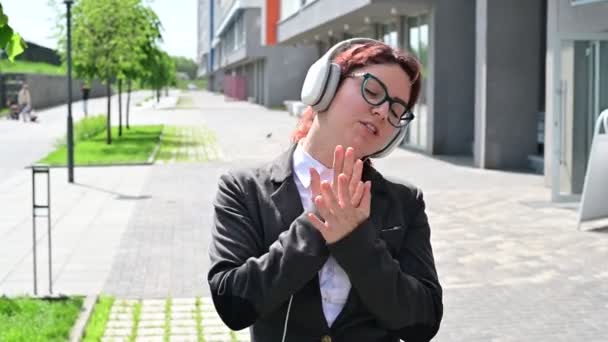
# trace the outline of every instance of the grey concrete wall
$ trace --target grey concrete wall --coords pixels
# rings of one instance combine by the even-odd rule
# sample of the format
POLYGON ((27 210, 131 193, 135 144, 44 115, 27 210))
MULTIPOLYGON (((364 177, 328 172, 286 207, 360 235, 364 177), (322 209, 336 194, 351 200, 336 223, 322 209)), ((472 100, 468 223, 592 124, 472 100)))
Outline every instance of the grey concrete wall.
POLYGON ((266 89, 266 106, 283 106, 283 101, 288 100, 300 100, 301 88, 308 69, 317 59, 317 51, 316 47, 311 45, 307 47, 276 46, 269 49, 265 67, 266 79, 265 85, 266 89))
MULTIPOLYGON (((31 74, 5 74, 2 78, 13 80, 12 82, 24 80, 26 81, 30 90, 32 104, 34 109, 40 109, 57 105, 63 104, 67 102, 67 77, 63 76, 31 74)), ((90 98, 106 96, 106 86, 95 80, 91 86, 90 98)), ((82 82, 79 80, 72 80, 72 101, 79 101, 82 97, 81 88, 82 82)), ((11 94, 8 96, 14 96, 13 92, 18 91, 18 89, 10 89, 11 94)))
POLYGON ((570 4, 570 0, 547 0, 550 1, 556 1, 558 6, 557 13, 557 28, 559 32, 604 32, 608 31, 608 1, 593 3, 582 5, 573 6, 570 4))
POLYGON ((246 40, 247 56, 260 56, 262 53, 262 43, 260 38, 261 26, 261 9, 257 8, 248 8, 243 13, 245 22, 243 26, 246 30, 246 40))
POLYGON ((474 82, 475 62, 475 2, 468 0, 436 0, 430 20, 430 54, 429 59, 430 69, 429 78, 431 93, 429 97, 429 117, 428 152, 435 154, 472 154, 472 149, 474 137, 474 82))
POLYGON ((482 145, 475 149, 477 165, 486 168, 525 168, 528 162, 527 156, 536 153, 537 114, 540 109, 540 85, 539 71, 542 67, 541 62, 543 33, 543 0, 514 0, 507 2, 499 0, 477 0, 478 23, 477 56, 482 58, 477 60, 476 68, 479 82, 476 93, 476 119, 484 124, 476 126, 476 143, 482 145))

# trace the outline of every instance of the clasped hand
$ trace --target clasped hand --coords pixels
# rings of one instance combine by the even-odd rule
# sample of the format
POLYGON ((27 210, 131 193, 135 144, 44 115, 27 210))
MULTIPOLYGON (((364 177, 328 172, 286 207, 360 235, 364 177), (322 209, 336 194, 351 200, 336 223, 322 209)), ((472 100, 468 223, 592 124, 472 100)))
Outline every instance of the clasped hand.
POLYGON ((339 144, 335 149, 333 165, 334 175, 333 182, 325 181, 321 182, 319 173, 314 168, 310 168, 312 200, 320 217, 314 213, 309 213, 308 217, 314 226, 329 244, 336 242, 348 235, 369 217, 371 200, 371 181, 361 182, 363 163, 360 159, 355 160, 355 153, 352 147, 345 149, 339 144))

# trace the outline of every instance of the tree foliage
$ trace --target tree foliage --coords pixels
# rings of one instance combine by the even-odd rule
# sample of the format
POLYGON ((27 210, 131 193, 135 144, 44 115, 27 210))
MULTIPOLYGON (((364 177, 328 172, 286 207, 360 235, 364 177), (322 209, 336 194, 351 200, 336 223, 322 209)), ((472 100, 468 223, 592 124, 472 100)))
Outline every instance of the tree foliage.
POLYGON ((8 59, 13 62, 16 56, 20 54, 25 50, 26 46, 25 41, 21 38, 19 34, 13 30, 9 24, 8 20, 8 16, 4 13, 1 2, 0 5, 0 49, 4 51, 7 55, 8 59))

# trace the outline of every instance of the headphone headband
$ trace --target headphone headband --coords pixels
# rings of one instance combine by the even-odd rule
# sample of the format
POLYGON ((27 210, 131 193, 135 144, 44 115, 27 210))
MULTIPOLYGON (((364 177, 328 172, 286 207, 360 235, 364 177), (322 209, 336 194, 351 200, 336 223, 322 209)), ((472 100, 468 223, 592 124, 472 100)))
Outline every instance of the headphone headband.
MULTIPOLYGON (((354 44, 365 43, 384 43, 374 39, 359 37, 349 39, 339 42, 333 46, 310 67, 305 78, 301 93, 302 102, 307 105, 311 106, 314 111, 319 112, 325 111, 330 105, 339 85, 341 70, 340 66, 332 61, 338 51, 343 51, 348 47, 354 44)), ((400 128, 388 144, 381 150, 368 157, 378 158, 389 154, 404 138, 406 130, 405 128, 400 128)))

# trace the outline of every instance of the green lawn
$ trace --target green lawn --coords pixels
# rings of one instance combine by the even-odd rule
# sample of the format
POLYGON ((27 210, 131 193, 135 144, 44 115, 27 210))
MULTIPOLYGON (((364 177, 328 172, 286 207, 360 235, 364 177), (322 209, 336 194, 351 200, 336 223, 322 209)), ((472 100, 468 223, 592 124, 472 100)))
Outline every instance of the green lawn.
POLYGON ((206 79, 202 79, 188 80, 179 79, 178 81, 177 79, 177 88, 183 90, 187 90, 188 88, 188 84, 192 83, 192 84, 196 85, 197 89, 198 90, 202 90, 206 89, 207 85, 207 83, 206 79))
POLYGON ((81 309, 83 301, 83 297, 75 297, 71 298, 46 300, 23 297, 12 298, 0 297, 0 341, 6 342, 37 341, 64 341, 68 340, 70 330, 77 319, 81 309))
POLYGON ((115 299, 109 296, 100 296, 93 310, 93 312, 88 322, 83 340, 85 342, 95 342, 100 341, 104 333, 108 319, 109 319, 111 309, 114 303, 115 299))
MULTIPOLYGON (((81 141, 75 144, 74 155, 75 165, 92 165, 133 164, 147 162, 154 150, 158 142, 163 126, 161 125, 153 125, 149 126, 133 126, 128 130, 123 127, 123 136, 118 138, 118 127, 112 127, 112 145, 106 144, 106 132, 104 131, 99 133, 90 139, 81 141)), ((67 165, 67 147, 63 145, 38 162, 55 166, 67 165)))
POLYGON ((5 59, 0 60, 0 72, 5 73, 32 73, 37 74, 60 75, 66 75, 66 70, 64 66, 58 66, 50 64, 45 63, 33 62, 17 60, 13 63, 5 59))

